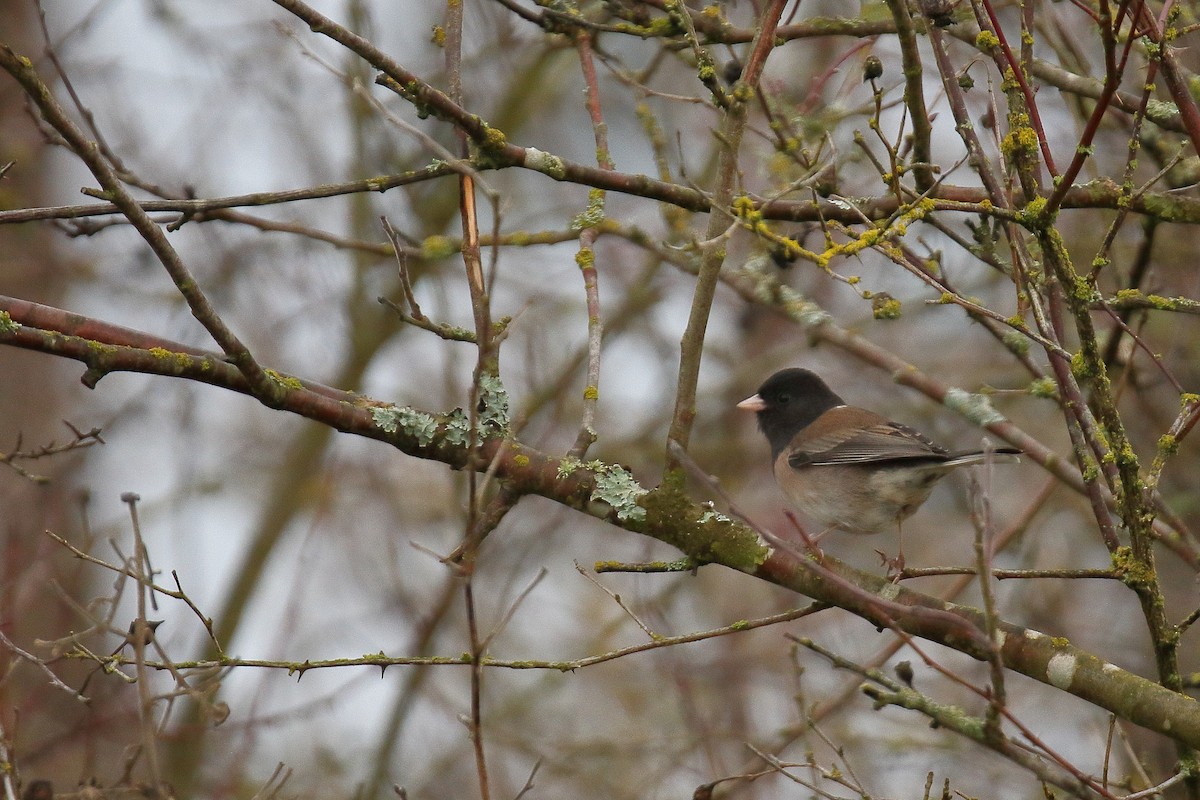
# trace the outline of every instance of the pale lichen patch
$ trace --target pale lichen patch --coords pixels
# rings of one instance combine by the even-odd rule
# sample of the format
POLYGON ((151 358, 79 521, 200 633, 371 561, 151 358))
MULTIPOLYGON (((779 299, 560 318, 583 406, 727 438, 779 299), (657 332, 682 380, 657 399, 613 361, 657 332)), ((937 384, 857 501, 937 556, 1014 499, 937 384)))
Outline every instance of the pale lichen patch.
POLYGON ((1059 653, 1052 657, 1047 665, 1046 672, 1048 682, 1055 687, 1067 691, 1071 686, 1078 667, 1078 660, 1074 655, 1066 653, 1059 653))
POLYGON ((969 392, 956 388, 952 388, 947 391, 943 402, 945 406, 959 413, 975 424, 983 426, 1004 422, 1005 418, 992 404, 989 398, 983 395, 969 392))
POLYGON ((375 425, 387 433, 394 434, 402 431, 415 438, 420 446, 425 446, 432 442, 437 431, 437 421, 433 416, 407 407, 379 406, 370 410, 375 425))
POLYGON ((607 465, 596 470, 591 500, 603 502, 612 508, 619 520, 626 521, 644 521, 646 517, 646 509, 637 504, 637 499, 646 494, 647 490, 640 486, 629 471, 619 466, 607 465))

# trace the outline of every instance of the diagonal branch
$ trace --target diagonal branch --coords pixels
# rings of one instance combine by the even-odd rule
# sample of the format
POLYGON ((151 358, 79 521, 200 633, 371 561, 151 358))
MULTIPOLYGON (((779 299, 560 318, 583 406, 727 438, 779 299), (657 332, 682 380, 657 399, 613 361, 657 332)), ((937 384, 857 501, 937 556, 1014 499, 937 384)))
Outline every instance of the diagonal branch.
POLYGON ((187 303, 193 315, 205 328, 245 378, 254 395, 268 404, 278 395, 276 387, 253 357, 248 349, 222 320, 201 289, 160 226, 151 219, 126 189, 95 141, 90 140, 69 117, 37 73, 29 59, 19 55, 6 45, 0 45, 0 66, 16 80, 47 122, 60 134, 71 149, 96 177, 108 199, 127 217, 161 262, 187 303))
MULTIPOLYGON (((771 548, 755 531, 696 503, 670 485, 647 491, 625 469, 612 465, 557 458, 502 435, 481 436, 476 459, 467 450, 461 409, 441 415, 395 406, 282 375, 277 408, 320 422, 340 431, 381 441, 411 456, 442 462, 456 469, 485 463, 516 497, 533 493, 630 531, 645 534, 677 548, 698 563, 717 563, 844 609, 879 627, 893 627, 986 661, 993 647, 983 635, 983 612, 901 587, 879 576, 858 571, 826 555, 823 563, 829 574, 812 570, 808 561, 784 548, 771 548)), ((1058 638, 1003 621, 996 621, 997 643, 1006 667, 1078 697, 1193 748, 1200 748, 1200 701, 1125 671, 1058 638)), ((20 314, 33 304, 16 304, 0 296, 0 343, 82 361, 96 379, 109 372, 124 371, 179 377, 251 395, 245 376, 220 355, 187 352, 188 348, 162 340, 163 347, 147 349, 26 325, 20 314)), ((88 331, 104 332, 104 322, 80 321, 88 331)), ((43 319, 53 309, 35 307, 43 319)), ((114 328, 115 339, 127 335, 114 328)))

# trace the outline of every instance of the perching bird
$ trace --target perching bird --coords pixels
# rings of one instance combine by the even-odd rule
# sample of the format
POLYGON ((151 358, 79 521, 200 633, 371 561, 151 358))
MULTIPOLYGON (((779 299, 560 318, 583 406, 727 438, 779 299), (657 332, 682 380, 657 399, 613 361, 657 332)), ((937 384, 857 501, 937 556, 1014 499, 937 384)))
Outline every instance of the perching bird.
POLYGON ((777 483, 792 505, 807 517, 825 527, 858 533, 875 533, 897 526, 927 500, 935 483, 955 468, 990 461, 1014 461, 1021 451, 1011 447, 950 452, 917 431, 866 409, 849 406, 812 371, 792 368, 775 373, 752 396, 738 404, 738 408, 756 413, 760 428, 770 444, 777 483))

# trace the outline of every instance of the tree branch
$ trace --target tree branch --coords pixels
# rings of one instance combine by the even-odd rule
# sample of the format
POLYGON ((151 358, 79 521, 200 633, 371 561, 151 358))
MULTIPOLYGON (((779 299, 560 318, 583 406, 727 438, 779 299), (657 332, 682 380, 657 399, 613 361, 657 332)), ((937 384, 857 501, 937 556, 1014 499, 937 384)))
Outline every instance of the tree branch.
MULTIPOLYGON (((415 457, 439 461, 459 470, 472 463, 489 466, 515 495, 539 495, 629 531, 645 534, 675 547, 698 563, 720 564, 849 611, 882 629, 893 625, 911 635, 937 642, 984 661, 991 649, 982 633, 985 620, 980 610, 944 601, 894 584, 882 577, 858 571, 827 556, 823 562, 833 578, 810 569, 808 561, 784 549, 772 548, 754 531, 697 503, 670 486, 646 491, 625 468, 606 464, 554 457, 492 431, 481 436, 476 460, 467 453, 463 411, 436 414, 400 407, 274 373, 281 388, 276 407, 345 432, 377 440, 415 457)), ((1006 667, 1078 697, 1192 748, 1200 748, 1200 702, 1119 668, 1056 637, 997 620, 1000 652, 1006 667)), ((92 387, 106 373, 124 371, 184 378, 251 395, 245 376, 224 358, 148 336, 163 346, 147 349, 30 326, 19 317, 23 309, 44 320, 53 310, 0 297, 0 342, 87 363, 92 387)), ((76 320, 77 328, 102 334, 106 324, 59 312, 76 320)), ((128 330, 113 328, 114 339, 129 338, 128 330)))

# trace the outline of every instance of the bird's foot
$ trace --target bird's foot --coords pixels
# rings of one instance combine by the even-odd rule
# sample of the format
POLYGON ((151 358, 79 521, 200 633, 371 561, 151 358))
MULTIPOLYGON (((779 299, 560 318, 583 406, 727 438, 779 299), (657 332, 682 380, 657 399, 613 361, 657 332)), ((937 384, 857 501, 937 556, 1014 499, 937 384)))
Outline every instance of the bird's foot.
POLYGON ((887 567, 886 577, 893 583, 898 583, 903 575, 905 564, 904 556, 902 551, 898 553, 895 557, 891 557, 881 550, 874 550, 881 557, 881 564, 887 567))
POLYGON ((792 512, 789 511, 784 513, 805 544, 807 551, 818 561, 824 561, 824 553, 818 545, 819 541, 828 530, 822 532, 814 536, 810 535, 800 523, 796 517, 792 512))

